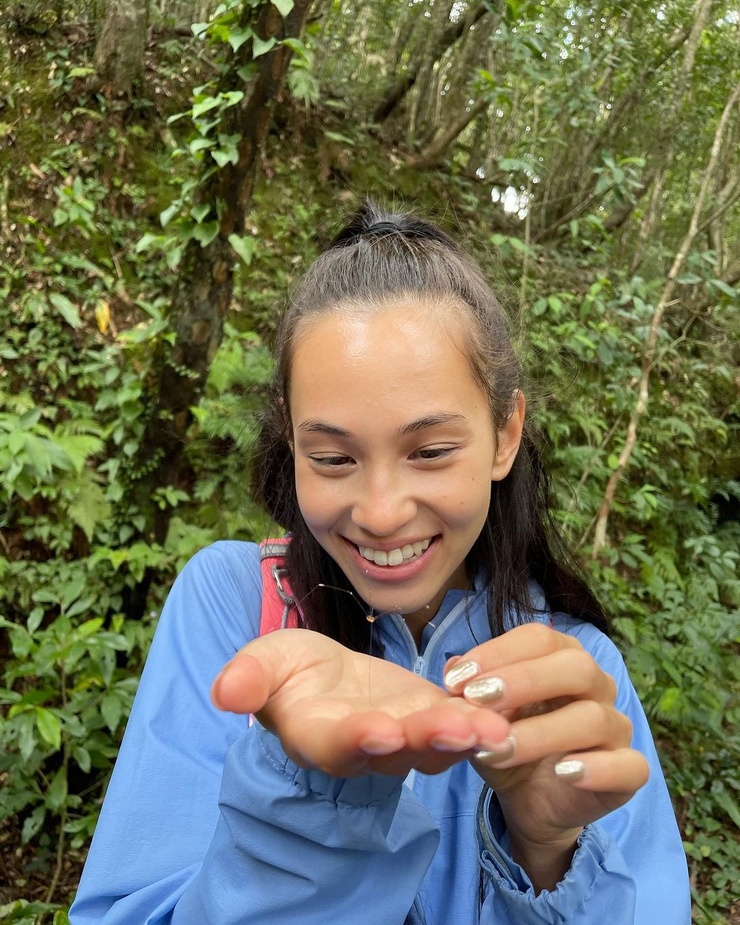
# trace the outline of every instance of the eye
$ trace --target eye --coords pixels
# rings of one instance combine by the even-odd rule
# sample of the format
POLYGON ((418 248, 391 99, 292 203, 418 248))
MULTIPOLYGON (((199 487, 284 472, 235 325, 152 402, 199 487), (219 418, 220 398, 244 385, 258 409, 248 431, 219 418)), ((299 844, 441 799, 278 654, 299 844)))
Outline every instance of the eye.
POLYGON ((416 459, 431 461, 442 459, 446 457, 455 451, 458 448, 454 446, 435 446, 431 447, 424 447, 417 450, 410 457, 416 459))
POLYGON ((351 457, 339 455, 327 455, 323 456, 311 455, 308 457, 315 466, 323 468, 338 468, 351 465, 354 461, 351 457))

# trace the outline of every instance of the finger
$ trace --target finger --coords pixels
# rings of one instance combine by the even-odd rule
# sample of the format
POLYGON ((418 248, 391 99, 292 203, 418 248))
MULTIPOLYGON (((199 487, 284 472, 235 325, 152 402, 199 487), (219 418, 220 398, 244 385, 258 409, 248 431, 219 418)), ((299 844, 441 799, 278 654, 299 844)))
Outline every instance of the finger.
POLYGON ((284 629, 255 639, 243 648, 227 663, 214 681, 211 690, 211 700, 219 709, 239 713, 255 713, 262 708, 273 694, 298 671, 304 671, 320 665, 327 644, 336 645, 320 634, 301 629, 284 629))
POLYGON ((268 667, 244 651, 237 654, 222 670, 213 683, 211 690, 211 701, 220 710, 243 714, 256 713, 265 705, 271 692, 273 681, 268 667))
POLYGON ((502 759, 497 755, 487 757, 482 761, 503 769, 515 767, 542 760, 546 757, 596 749, 614 750, 628 747, 631 741, 632 725, 629 719, 618 711, 592 701, 574 701, 552 712, 515 721, 511 725, 511 733, 514 743, 513 751, 502 759))
POLYGON ((619 807, 649 780, 649 764, 641 752, 628 748, 622 748, 606 751, 597 750, 584 753, 570 753, 562 758, 555 766, 555 772, 559 779, 566 781, 575 788, 600 794, 600 801, 608 811, 619 807))
POLYGON ((607 704, 613 704, 616 696, 616 686, 612 677, 603 671, 591 655, 581 648, 564 648, 543 657, 523 661, 502 667, 494 674, 482 674, 463 686, 462 691, 464 698, 473 704, 494 706, 496 710, 509 711, 562 698, 595 700, 607 704))
POLYGON ((351 714, 338 719, 329 716, 309 718, 297 714, 284 718, 280 737, 289 756, 301 766, 315 768, 336 777, 351 777, 363 772, 375 756, 387 756, 400 751, 407 747, 401 723, 389 715, 379 711, 365 711, 351 714), (300 753, 285 743, 300 742, 300 753))
POLYGON ((468 651, 463 657, 451 660, 446 667, 444 678, 445 686, 453 693, 459 693, 467 682, 480 675, 490 674, 505 666, 532 659, 547 656, 563 649, 578 649, 582 648, 575 638, 554 630, 542 624, 533 623, 515 628, 498 637, 468 651))
POLYGON ((432 751, 457 753, 466 752, 472 749, 495 748, 509 734, 509 724, 504 718, 491 711, 479 710, 460 700, 447 700, 427 709, 415 712, 402 720, 407 743, 409 747, 419 752, 432 751))

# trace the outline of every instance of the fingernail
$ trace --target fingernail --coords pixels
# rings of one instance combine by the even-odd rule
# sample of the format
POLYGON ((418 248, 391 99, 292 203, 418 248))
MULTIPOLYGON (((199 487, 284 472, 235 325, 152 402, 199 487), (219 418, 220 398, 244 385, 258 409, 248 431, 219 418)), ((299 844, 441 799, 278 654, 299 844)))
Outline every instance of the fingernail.
POLYGON ((360 743, 360 747, 362 751, 369 755, 380 756, 392 754, 400 750, 404 745, 404 740, 400 738, 394 739, 369 738, 360 743))
POLYGON ((489 704, 501 698, 504 692, 504 683, 500 678, 496 677, 490 678, 482 678, 474 681, 466 685, 463 691, 465 699, 472 701, 478 704, 489 704))
POLYGON ((464 661, 456 665, 445 674, 444 679, 444 683, 447 688, 453 688, 475 677, 481 670, 480 665, 472 661, 464 661))
POLYGON ((483 763, 494 765, 509 758, 513 755, 515 747, 515 741, 513 735, 509 735, 499 743, 490 744, 487 749, 480 750, 475 753, 475 758, 483 763))
POLYGON ((437 751, 457 753, 470 750, 476 743, 477 737, 473 734, 465 739, 447 736, 440 736, 431 741, 432 748, 437 751))
POLYGON ((585 764, 579 760, 573 759, 561 761, 555 765, 554 770, 557 777, 564 780, 569 780, 573 781, 582 779, 585 773, 585 764))

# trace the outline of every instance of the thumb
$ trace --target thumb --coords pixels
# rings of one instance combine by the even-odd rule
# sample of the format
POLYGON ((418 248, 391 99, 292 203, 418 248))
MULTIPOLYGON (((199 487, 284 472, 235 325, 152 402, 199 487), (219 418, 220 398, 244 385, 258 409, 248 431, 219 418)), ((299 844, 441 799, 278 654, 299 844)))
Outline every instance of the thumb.
POLYGON ((316 661, 315 653, 322 651, 328 641, 321 635, 302 629, 281 629, 256 638, 240 650, 224 667, 214 681, 211 690, 211 700, 218 709, 243 714, 256 713, 264 708, 269 699, 291 677, 316 661))
POLYGON ((211 701, 220 710, 243 714, 256 713, 264 707, 273 689, 272 665, 262 663, 243 649, 224 667, 214 681, 211 690, 211 701))

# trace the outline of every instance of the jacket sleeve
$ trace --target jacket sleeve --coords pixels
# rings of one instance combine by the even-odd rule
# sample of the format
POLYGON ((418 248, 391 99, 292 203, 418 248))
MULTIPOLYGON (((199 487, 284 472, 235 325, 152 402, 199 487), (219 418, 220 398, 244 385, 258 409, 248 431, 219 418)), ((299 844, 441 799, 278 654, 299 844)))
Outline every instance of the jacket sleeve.
POLYGON ((435 850, 439 836, 429 815, 399 779, 375 775, 346 782, 299 768, 287 759, 277 739, 244 717, 215 710, 209 699, 211 681, 238 649, 258 634, 261 587, 257 547, 224 541, 198 553, 176 580, 162 613, 70 917, 72 925, 246 925, 253 923, 325 923, 328 909, 338 922, 403 922, 435 850))
POLYGON ((495 797, 490 791, 482 798, 479 819, 480 862, 487 882, 481 925, 589 925, 602 921, 615 925, 689 925, 691 917, 689 881, 684 850, 649 726, 620 654, 611 641, 592 626, 556 614, 554 627, 575 636, 617 683, 617 706, 633 723, 632 747, 643 753, 650 764, 650 780, 624 805, 583 830, 569 871, 555 889, 536 895, 525 871, 511 859, 505 824, 495 797))

